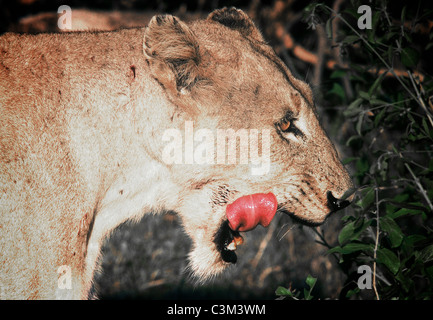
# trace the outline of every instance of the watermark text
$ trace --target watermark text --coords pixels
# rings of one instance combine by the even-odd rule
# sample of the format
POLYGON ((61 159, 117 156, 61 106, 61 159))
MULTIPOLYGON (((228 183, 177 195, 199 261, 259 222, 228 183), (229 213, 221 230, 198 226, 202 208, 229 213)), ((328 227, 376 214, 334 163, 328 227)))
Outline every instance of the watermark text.
POLYGON ((263 175, 268 173, 270 169, 270 157, 271 135, 269 129, 257 130, 259 129, 216 129, 216 134, 210 129, 202 128, 194 131, 194 126, 193 121, 186 121, 183 134, 181 130, 173 128, 165 130, 162 139, 164 142, 168 142, 163 149, 162 158, 166 164, 216 164, 220 165, 225 164, 231 165, 236 164, 251 165, 251 175, 263 175))

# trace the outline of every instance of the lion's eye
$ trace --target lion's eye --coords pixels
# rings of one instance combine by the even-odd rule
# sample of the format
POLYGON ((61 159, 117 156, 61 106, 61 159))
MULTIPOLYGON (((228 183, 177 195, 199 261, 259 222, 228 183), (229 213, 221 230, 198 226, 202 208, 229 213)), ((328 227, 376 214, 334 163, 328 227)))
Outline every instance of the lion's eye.
POLYGON ((295 122, 297 119, 293 117, 292 113, 288 113, 284 118, 282 118, 278 125, 281 131, 285 133, 292 132, 290 133, 295 133, 296 129, 295 122))
POLYGON ((289 135, 285 135, 286 138, 291 136, 298 137, 303 137, 303 134, 294 123, 298 120, 294 118, 292 113, 289 113, 277 123, 277 125, 281 133, 287 134, 289 135))
POLYGON ((280 129, 284 132, 288 132, 290 127, 291 127, 292 123, 292 121, 288 119, 284 120, 279 124, 280 129))

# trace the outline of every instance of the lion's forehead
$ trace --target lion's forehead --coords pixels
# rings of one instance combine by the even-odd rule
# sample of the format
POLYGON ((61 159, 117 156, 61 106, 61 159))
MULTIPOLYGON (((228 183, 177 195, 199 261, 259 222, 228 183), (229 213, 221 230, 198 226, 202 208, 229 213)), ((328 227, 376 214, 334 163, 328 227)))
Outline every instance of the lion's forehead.
POLYGON ((240 97, 249 106, 239 105, 242 110, 249 109, 256 111, 258 106, 263 107, 275 117, 280 117, 289 109, 298 115, 304 108, 311 108, 313 104, 311 91, 308 85, 302 81, 295 79, 285 65, 277 56, 271 47, 264 43, 249 39, 237 32, 226 28, 218 24, 206 21, 200 21, 191 25, 198 38, 200 45, 205 52, 203 59, 207 60, 205 64, 213 71, 215 76, 219 72, 230 76, 225 83, 225 92, 227 100, 240 103, 235 99, 240 97))

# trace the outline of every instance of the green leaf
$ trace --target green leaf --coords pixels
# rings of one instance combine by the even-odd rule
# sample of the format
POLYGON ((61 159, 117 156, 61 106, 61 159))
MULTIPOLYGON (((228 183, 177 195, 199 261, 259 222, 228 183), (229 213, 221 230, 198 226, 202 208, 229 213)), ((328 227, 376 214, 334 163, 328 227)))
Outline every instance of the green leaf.
POLYGON ((325 30, 328 38, 331 39, 332 39, 332 19, 328 19, 325 26, 325 30))
POLYGON ((362 198, 355 204, 365 210, 368 207, 373 203, 375 199, 375 195, 374 188, 370 187, 372 188, 365 189, 368 191, 364 191, 362 198))
POLYGON ((356 130, 358 134, 358 135, 362 136, 362 126, 365 114, 366 113, 361 113, 358 119, 356 126, 356 130))
POLYGON ((357 219, 355 217, 350 215, 346 215, 346 216, 341 217, 341 221, 343 222, 348 221, 353 221, 357 219))
POLYGON ((387 105, 389 104, 385 101, 380 99, 373 98, 370 100, 370 104, 374 106, 383 105, 387 105))
POLYGON ((384 72, 374 81, 373 85, 370 88, 368 92, 368 94, 370 97, 374 95, 377 89, 383 80, 387 73, 385 72, 384 72))
POLYGON ((347 71, 340 69, 336 69, 338 70, 333 71, 330 76, 331 79, 335 79, 344 77, 347 73, 347 71))
POLYGON ((423 263, 425 263, 429 262, 433 260, 433 245, 430 245, 423 249, 422 250, 420 253, 419 258, 423 263))
POLYGON ((423 212, 422 210, 418 210, 407 208, 403 208, 393 213, 389 214, 389 217, 394 219, 402 216, 409 215, 413 215, 422 214, 423 212))
POLYGON ((349 7, 344 10, 343 9, 343 13, 351 15, 353 18, 358 19, 360 16, 361 15, 357 13, 357 10, 351 7, 349 7))
POLYGON ((357 99, 353 101, 343 113, 343 115, 347 117, 351 117, 357 115, 361 112, 363 111, 361 107, 360 109, 359 107, 364 100, 365 99, 359 98, 357 98, 357 99))
POLYGON ((352 222, 343 227, 339 234, 338 239, 338 243, 339 241, 340 245, 343 245, 351 239, 353 234, 354 234, 355 225, 355 221, 352 222))
POLYGON ((394 248, 399 247, 402 242, 404 235, 397 223, 391 218, 389 216, 385 216, 380 218, 380 229, 381 229, 387 233, 391 244, 391 247, 394 248))
POLYGON ((307 284, 309 288, 308 289, 304 289, 304 297, 306 300, 310 300, 314 297, 311 294, 312 291, 316 283, 317 279, 318 278, 315 278, 310 275, 308 275, 306 280, 306 284, 307 284))
POLYGON ((361 98, 368 101, 370 100, 370 96, 367 92, 361 91, 358 92, 358 93, 361 98))
MULTIPOLYGON (((429 42, 426 46, 424 50, 426 51, 433 47, 433 42, 429 42)), ((431 34, 433 34, 432 32, 431 34)))
POLYGON ((396 275, 395 279, 398 281, 405 292, 408 292, 413 285, 413 280, 406 276, 402 273, 400 273, 396 275))
POLYGON ((352 242, 347 244, 343 247, 337 246, 329 250, 328 250, 327 254, 335 253, 348 254, 359 251, 372 252, 373 248, 373 244, 357 243, 352 242))
POLYGON ((360 38, 356 35, 349 35, 345 37, 342 41, 343 44, 351 44, 359 40, 360 38))
MULTIPOLYGON (((351 146, 352 142, 354 144, 359 144, 361 142, 362 144, 362 137, 358 135, 354 135, 352 136, 347 140, 346 145, 347 146, 351 146)), ((360 159, 357 160, 360 161, 360 159)))
POLYGON ((375 34, 374 30, 370 29, 367 29, 366 31, 367 35, 367 39, 370 43, 374 44, 376 43, 375 38, 375 34))
POLYGON ((390 250, 386 248, 381 248, 377 250, 377 262, 384 265, 395 275, 398 271, 400 267, 400 262, 397 256, 390 250))
POLYGON ((349 298, 354 295, 359 293, 360 291, 359 287, 354 288, 356 289, 348 290, 348 292, 346 294, 346 298, 349 298))
POLYGON ((379 112, 380 113, 376 115, 374 121, 374 127, 378 127, 378 126, 380 123, 382 119, 386 112, 387 108, 385 107, 379 112))
POLYGON ((428 126, 427 122, 425 118, 423 118, 422 121, 423 128, 425 132, 426 135, 429 135, 429 132, 430 130, 428 126))
MULTIPOLYGON (((393 201, 400 203, 404 203, 408 201, 409 197, 409 194, 405 193, 400 193, 402 194, 397 194, 393 199, 393 201)), ((399 153, 395 150, 394 149, 395 153, 399 153)))
POLYGON ((334 94, 338 96, 343 100, 345 99, 345 93, 343 87, 339 84, 334 82, 333 85, 332 89, 328 92, 334 94))
POLYGON ((404 25, 406 14, 406 7, 405 5, 402 9, 401 13, 401 17, 400 20, 402 25, 404 25))
POLYGON ((419 55, 418 51, 413 48, 409 47, 405 48, 401 51, 401 62, 407 67, 413 67, 417 65, 419 60, 419 55))
POLYGON ((317 281, 317 278, 312 277, 310 274, 307 277, 306 282, 310 289, 312 289, 315 285, 317 281))
POLYGON ((309 13, 316 9, 316 6, 319 4, 315 3, 311 3, 309 4, 304 8, 304 12, 307 13, 309 13))
POLYGON ((375 10, 373 14, 372 21, 372 28, 376 34, 376 29, 381 17, 381 13, 382 14, 380 10, 375 10))
POLYGON ((387 56, 389 64, 390 62, 391 64, 394 58, 394 50, 393 46, 389 46, 387 52, 387 56))
POLYGON ((292 292, 289 290, 281 286, 280 286, 276 289, 275 293, 276 295, 281 296, 293 296, 292 292))
POLYGON ((369 220, 365 221, 364 219, 360 219, 358 220, 352 221, 342 228, 338 237, 338 242, 339 240, 340 245, 343 245, 350 241, 355 240, 357 240, 359 236, 367 227, 371 225, 372 221, 373 220, 369 220))
MULTIPOLYGON (((350 163, 359 159, 358 157, 347 157, 349 158, 344 158, 342 161, 343 165, 346 165, 350 163)), ((433 164, 433 161, 432 162, 433 164)))

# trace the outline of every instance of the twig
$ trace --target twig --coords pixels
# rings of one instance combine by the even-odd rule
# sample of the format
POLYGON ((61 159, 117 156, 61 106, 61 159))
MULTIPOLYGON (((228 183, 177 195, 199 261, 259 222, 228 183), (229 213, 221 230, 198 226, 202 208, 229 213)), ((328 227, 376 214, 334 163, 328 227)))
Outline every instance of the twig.
POLYGON ((323 230, 321 234, 318 230, 318 227, 314 228, 312 228, 312 229, 320 239, 321 241, 321 242, 317 240, 314 241, 328 248, 329 249, 330 249, 333 247, 329 244, 328 244, 324 236, 323 232, 323 230))
MULTIPOLYGON (((333 48, 332 52, 335 60, 340 67, 341 67, 345 66, 340 53, 340 47, 337 43, 338 31, 338 25, 339 19, 337 17, 332 20, 332 34, 334 45, 333 43, 333 48)), ((352 100, 354 94, 348 74, 345 74, 342 79, 343 80, 343 84, 346 94, 348 101, 352 100)), ((333 5, 333 11, 338 12, 342 3, 345 2, 342 0, 336 0, 333 5)))
POLYGON ((315 86, 319 86, 322 78, 323 68, 324 68, 325 54, 327 43, 326 33, 322 25, 317 25, 316 27, 316 31, 318 39, 317 58, 318 56, 317 62, 315 66, 313 78, 312 83, 315 86))
POLYGON ((416 93, 418 102, 420 105, 424 110, 427 116, 432 127, 433 127, 433 120, 430 114, 430 112, 427 108, 425 104, 423 99, 422 99, 419 91, 417 87, 411 71, 408 71, 409 77, 416 93))
MULTIPOLYGON (((394 69, 394 68, 389 65, 385 60, 370 44, 365 38, 365 37, 358 32, 350 23, 341 16, 341 14, 335 11, 331 8, 325 5, 321 5, 325 8, 330 11, 344 22, 364 43, 378 58, 382 63, 389 71, 406 91, 424 110, 428 110, 423 105, 423 101, 418 99, 414 94, 397 74, 394 69)), ((433 122, 431 124, 433 127, 433 122)), ((408 73, 409 75, 410 77, 410 73, 408 73)))
MULTIPOLYGON (((312 52, 308 50, 302 46, 296 43, 295 41, 286 29, 280 23, 276 23, 275 32, 275 36, 280 39, 282 43, 282 47, 281 54, 288 55, 286 50, 290 50, 294 56, 298 59, 302 61, 316 66, 319 62, 319 55, 312 52)), ((384 73, 386 73, 385 77, 390 77, 395 75, 405 77, 409 77, 408 72, 404 70, 394 69, 394 74, 390 73, 389 69, 382 68, 378 70, 377 69, 367 70, 368 73, 374 74, 378 76, 384 73)), ((344 62, 339 63, 334 59, 328 59, 325 65, 327 68, 332 70, 339 66, 344 69, 348 69, 351 67, 344 62)), ((424 82, 424 75, 414 70, 413 74, 418 77, 420 82, 424 82)))
POLYGON ((375 243, 374 254, 373 259, 374 257, 373 264, 373 287, 376 297, 377 300, 380 300, 376 285, 376 264, 377 252, 379 240, 380 227, 379 216, 379 203, 378 198, 379 198, 378 193, 378 189, 377 185, 375 189, 376 203, 376 238, 375 243))
MULTIPOLYGON (((281 241, 295 226, 296 225, 292 225, 278 240, 279 241, 281 241)), ((277 234, 278 237, 279 233, 279 231, 277 234)), ((282 227, 283 228, 285 225, 282 227)))
MULTIPOLYGON (((407 169, 412 177, 421 194, 427 203, 431 211, 433 211, 433 205, 431 201, 430 200, 428 195, 417 176, 416 176, 407 162, 404 163, 404 164, 407 169)), ((402 159, 404 159, 401 152, 398 152, 398 156, 402 159)))
POLYGON ((274 272, 277 272, 281 270, 282 268, 281 266, 278 266, 274 267, 269 267, 265 268, 261 274, 260 274, 258 282, 258 287, 261 288, 264 286, 266 277, 270 274, 274 272))
MULTIPOLYGON (((315 240, 315 242, 326 247, 326 248, 331 249, 333 248, 326 240, 324 236, 323 229, 321 234, 318 230, 318 227, 315 228, 312 228, 312 229, 320 239, 322 241, 315 240)), ((336 260, 337 262, 341 261, 335 252, 331 254, 336 260)))
POLYGON ((152 287, 164 285, 166 282, 166 280, 164 279, 157 279, 159 280, 154 280, 150 281, 143 285, 143 290, 146 289, 152 288, 152 287))
POLYGON ((269 227, 266 235, 260 244, 259 249, 256 255, 252 261, 251 264, 254 270, 256 268, 268 244, 276 228, 277 223, 275 222, 269 226, 269 227))
MULTIPOLYGON (((408 170, 412 177, 420 192, 426 201, 431 211, 433 211, 433 207, 432 203, 429 198, 426 192, 418 178, 413 172, 410 167, 408 163, 405 163, 405 166, 408 170)), ((402 158, 401 154, 400 155, 402 158)))
MULTIPOLYGON (((420 94, 414 79, 410 70, 407 71, 408 74, 413 87, 416 93, 416 100, 418 103, 424 110, 429 120, 431 126, 433 127, 433 120, 430 113, 425 104, 420 94)), ((392 26, 392 24, 385 6, 383 10, 389 25, 392 26)), ((396 45, 399 51, 401 51, 402 45, 401 47, 401 43, 402 42, 397 39, 396 40, 396 45)))

